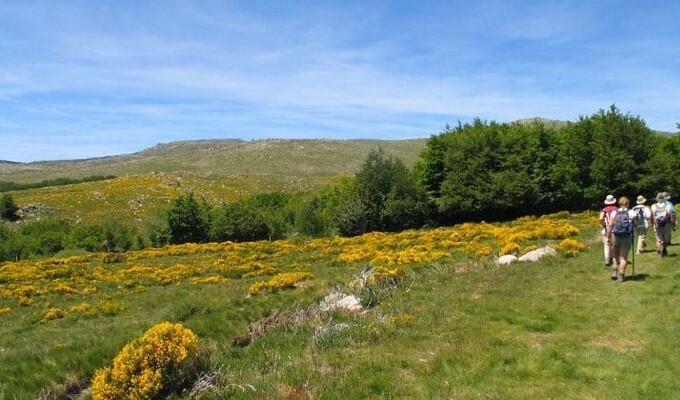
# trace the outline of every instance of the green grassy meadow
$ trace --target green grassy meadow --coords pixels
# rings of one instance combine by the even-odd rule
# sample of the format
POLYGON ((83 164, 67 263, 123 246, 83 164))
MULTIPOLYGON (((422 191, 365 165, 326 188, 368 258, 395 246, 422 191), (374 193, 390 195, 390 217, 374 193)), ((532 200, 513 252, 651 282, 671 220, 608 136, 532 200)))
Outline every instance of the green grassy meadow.
MULTIPOLYGON (((110 254, 91 253, 0 264, 0 399, 90 399, 90 382, 96 370, 110 365, 123 346, 164 320, 182 324, 196 334, 209 366, 200 380, 205 386, 193 399, 603 399, 678 398, 680 306, 680 246, 670 246, 670 257, 659 259, 654 252, 635 256, 635 278, 621 284, 611 281, 602 264, 601 246, 593 213, 561 214, 543 219, 528 217, 502 224, 464 224, 451 228, 391 234, 369 234, 355 238, 295 238, 273 242, 192 244, 110 254), (558 255, 535 262, 496 266, 495 257, 508 251, 526 251, 545 244, 558 247, 558 255), (320 304, 327 295, 339 292, 359 297, 366 308, 359 312, 321 309, 320 304), (390 278, 375 285, 357 285, 369 270, 381 270, 390 278), (313 277, 278 287, 275 279, 299 273, 313 277)), ((0 181, 33 182, 63 176, 80 177, 113 173, 117 179, 10 192, 19 205, 43 203, 46 215, 87 222, 107 219, 136 222, 165 208, 174 196, 192 191, 215 205, 261 192, 314 190, 356 173, 368 151, 378 145, 412 165, 425 141, 380 142, 364 141, 207 141, 163 145, 135 155, 91 160, 0 165, 0 181)), ((188 390, 178 398, 192 398, 188 390)))
MULTIPOLYGON (((680 273, 677 262, 678 246, 670 247, 671 256, 660 260, 654 252, 635 256, 635 278, 622 283, 612 282, 601 264, 601 250, 593 224, 580 224, 578 238, 587 245, 586 250, 570 258, 562 254, 533 263, 515 263, 508 266, 496 266, 492 258, 459 253, 440 260, 405 264, 398 284, 383 285, 367 293, 352 289, 358 275, 370 266, 368 262, 341 263, 324 251, 336 242, 295 250, 304 243, 262 242, 253 254, 271 254, 282 265, 312 273, 315 277, 291 288, 248 295, 248 287, 265 275, 244 274, 244 270, 221 270, 222 284, 192 284, 187 280, 172 280, 171 267, 205 265, 203 278, 230 254, 246 255, 245 248, 213 249, 211 255, 185 247, 185 251, 145 257, 131 255, 127 260, 101 260, 94 256, 81 264, 102 266, 100 271, 144 271, 145 261, 168 271, 157 284, 140 284, 147 276, 131 282, 102 278, 94 289, 77 262, 53 262, 51 280, 74 288, 73 294, 62 285, 59 295, 29 295, 32 305, 17 307, 7 299, 0 300, 0 309, 11 308, 0 314, 0 398, 88 398, 89 379, 96 369, 108 365, 123 345, 160 321, 180 322, 197 334, 210 359, 210 389, 196 397, 204 399, 244 398, 299 399, 393 398, 414 399, 453 398, 577 398, 675 398, 679 392, 680 348, 676 333, 680 325, 680 273), (318 305, 325 295, 338 291, 371 296, 375 305, 357 313, 319 311, 318 305), (48 317, 44 311, 56 308, 69 311, 65 317, 48 317), (247 345, 234 345, 251 332, 247 345), (90 310, 76 307, 84 302, 94 306, 90 310)), ((5 265, 0 272, 5 287, 11 278, 5 265)), ((267 259, 257 258, 253 262, 267 265, 267 259)))

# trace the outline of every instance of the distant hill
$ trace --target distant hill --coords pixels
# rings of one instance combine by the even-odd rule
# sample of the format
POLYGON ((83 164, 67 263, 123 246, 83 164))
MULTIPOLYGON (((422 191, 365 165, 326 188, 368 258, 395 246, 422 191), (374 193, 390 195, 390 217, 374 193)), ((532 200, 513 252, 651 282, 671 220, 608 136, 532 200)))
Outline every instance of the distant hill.
POLYGON ((229 139, 219 140, 204 140, 182 141, 161 144, 136 153, 114 156, 76 160, 46 161, 23 163, 0 162, 0 180, 22 183, 36 182, 64 177, 79 178, 95 175, 108 175, 125 176, 163 173, 172 174, 194 174, 202 176, 221 177, 274 175, 279 176, 293 176, 297 178, 350 176, 359 170, 368 153, 374 149, 381 148, 388 154, 399 158, 410 166, 415 164, 428 139, 400 140, 282 140, 274 139, 249 141, 229 139))
POLYGON ((567 121, 555 120, 538 117, 529 118, 521 119, 514 121, 514 123, 524 124, 541 123, 545 125, 554 127, 555 128, 560 129, 566 126, 569 122, 567 121))

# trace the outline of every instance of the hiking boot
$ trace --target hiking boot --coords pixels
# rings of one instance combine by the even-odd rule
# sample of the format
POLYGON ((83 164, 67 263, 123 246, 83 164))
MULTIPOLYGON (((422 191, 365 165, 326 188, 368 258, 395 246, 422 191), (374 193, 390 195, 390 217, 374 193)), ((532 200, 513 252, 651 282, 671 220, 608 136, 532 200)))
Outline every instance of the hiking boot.
POLYGON ((624 274, 619 274, 617 279, 619 283, 625 282, 624 281, 625 279, 624 274))
POLYGON ((618 277, 618 271, 616 269, 612 269, 611 275, 611 279, 614 280, 616 280, 618 277))

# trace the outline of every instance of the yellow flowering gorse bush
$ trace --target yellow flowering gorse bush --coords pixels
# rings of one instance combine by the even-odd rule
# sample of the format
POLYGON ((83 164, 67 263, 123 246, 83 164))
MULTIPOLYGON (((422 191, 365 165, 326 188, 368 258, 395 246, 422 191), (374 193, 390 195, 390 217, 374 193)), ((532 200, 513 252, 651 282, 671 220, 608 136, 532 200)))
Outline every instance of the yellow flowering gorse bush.
POLYGON ((573 215, 563 213, 544 217, 525 217, 509 223, 466 223, 451 227, 426 230, 413 230, 396 233, 383 233, 375 232, 351 238, 340 237, 320 238, 304 241, 267 241, 236 243, 231 242, 175 245, 116 254, 116 263, 105 263, 106 256, 99 254, 0 263, 0 307, 43 307, 39 315, 44 315, 53 307, 60 307, 71 318, 96 315, 109 315, 125 312, 126 306, 115 300, 119 293, 143 291, 147 287, 170 285, 232 285, 238 280, 259 278, 247 288, 251 294, 290 286, 297 278, 314 279, 312 275, 302 271, 322 265, 347 266, 392 270, 412 264, 426 264, 448 259, 454 256, 485 257, 510 253, 523 253, 547 244, 555 245, 564 255, 573 255, 586 249, 575 237, 582 228, 597 226, 596 216, 583 214, 573 215), (91 304, 92 308, 71 310, 75 306, 84 303, 91 304))
POLYGON ((180 324, 175 324, 164 322, 154 326, 144 333, 142 337, 127 344, 115 358, 111 367, 102 368, 96 372, 92 381, 92 398, 96 400, 135 399, 153 399, 160 393, 167 381, 182 365, 187 359, 196 355, 198 348, 198 339, 194 333, 180 324))
POLYGON ((277 290, 293 287, 296 283, 314 278, 313 274, 306 272, 289 272, 287 273, 281 273, 276 275, 267 281, 258 281, 251 285, 248 289, 249 294, 253 295, 267 289, 276 291, 277 290))

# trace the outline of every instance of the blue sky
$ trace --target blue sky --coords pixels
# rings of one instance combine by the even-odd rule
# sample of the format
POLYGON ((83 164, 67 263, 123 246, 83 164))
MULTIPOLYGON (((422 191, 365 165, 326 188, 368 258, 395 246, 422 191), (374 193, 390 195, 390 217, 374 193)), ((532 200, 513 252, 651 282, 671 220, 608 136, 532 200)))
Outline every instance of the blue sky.
POLYGON ((446 124, 481 120, 504 122, 536 116, 573 121, 615 104, 623 112, 642 117, 653 130, 676 131, 675 123, 680 121, 680 1, 380 1, 56 1, 6 0, 0 4, 0 160, 27 161, 83 158, 128 153, 170 141, 215 138, 360 138, 399 139, 425 137, 441 132, 446 124))

